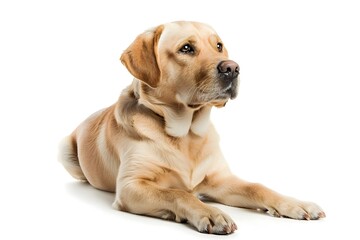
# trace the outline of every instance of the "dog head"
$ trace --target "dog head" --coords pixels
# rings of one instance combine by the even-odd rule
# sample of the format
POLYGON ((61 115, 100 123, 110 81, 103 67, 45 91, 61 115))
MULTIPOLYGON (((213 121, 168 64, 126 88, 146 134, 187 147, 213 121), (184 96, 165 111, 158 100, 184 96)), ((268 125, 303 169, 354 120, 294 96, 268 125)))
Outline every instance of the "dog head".
POLYGON ((120 59, 134 77, 133 88, 139 102, 159 115, 164 117, 167 134, 176 137, 185 136, 190 130, 197 135, 201 135, 205 133, 209 124, 209 117, 211 106, 221 107, 225 105, 228 100, 236 97, 238 84, 239 67, 237 63, 228 59, 228 53, 221 39, 210 26, 196 22, 186 22, 182 21, 165 24, 145 32, 137 37, 133 43, 125 50, 120 59))
POLYGON ((223 106, 228 100, 236 97, 238 83, 239 67, 237 63, 228 59, 228 54, 224 44, 220 38, 212 28, 205 24, 194 22, 173 22, 167 24, 161 25, 138 36, 134 42, 125 50, 121 57, 122 62, 133 76, 148 85, 142 88, 147 89, 147 92, 152 92, 152 96, 165 104, 172 103, 182 104, 194 108, 198 108, 209 103, 216 106, 223 106))

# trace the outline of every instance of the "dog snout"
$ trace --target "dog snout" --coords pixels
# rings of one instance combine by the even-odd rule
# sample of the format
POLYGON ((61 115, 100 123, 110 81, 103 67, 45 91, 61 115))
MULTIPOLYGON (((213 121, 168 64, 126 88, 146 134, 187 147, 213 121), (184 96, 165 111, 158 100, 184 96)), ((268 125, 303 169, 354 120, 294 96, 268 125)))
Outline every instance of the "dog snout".
POLYGON ((231 60, 226 60, 220 62, 217 67, 218 71, 218 72, 220 75, 222 77, 226 79, 233 79, 237 77, 239 73, 239 65, 235 62, 231 60))

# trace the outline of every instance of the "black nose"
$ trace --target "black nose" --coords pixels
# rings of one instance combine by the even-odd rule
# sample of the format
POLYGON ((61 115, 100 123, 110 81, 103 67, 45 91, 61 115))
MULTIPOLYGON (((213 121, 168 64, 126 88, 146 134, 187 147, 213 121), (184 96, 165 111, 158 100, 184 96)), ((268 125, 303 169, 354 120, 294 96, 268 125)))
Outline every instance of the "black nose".
POLYGON ((226 60, 220 62, 217 67, 219 73, 221 77, 223 77, 227 79, 232 79, 237 77, 239 73, 239 65, 235 62, 231 60, 226 60))

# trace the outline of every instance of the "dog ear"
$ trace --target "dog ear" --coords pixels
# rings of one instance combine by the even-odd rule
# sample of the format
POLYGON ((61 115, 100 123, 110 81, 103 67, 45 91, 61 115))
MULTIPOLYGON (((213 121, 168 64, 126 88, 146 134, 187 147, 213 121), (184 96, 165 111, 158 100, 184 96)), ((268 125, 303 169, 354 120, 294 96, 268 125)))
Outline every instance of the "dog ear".
POLYGON ((155 88, 160 80, 161 74, 157 59, 157 45, 164 26, 155 27, 157 28, 145 32, 139 35, 135 40, 123 53, 120 58, 121 62, 125 65, 129 72, 136 78, 146 83, 152 87, 155 88))

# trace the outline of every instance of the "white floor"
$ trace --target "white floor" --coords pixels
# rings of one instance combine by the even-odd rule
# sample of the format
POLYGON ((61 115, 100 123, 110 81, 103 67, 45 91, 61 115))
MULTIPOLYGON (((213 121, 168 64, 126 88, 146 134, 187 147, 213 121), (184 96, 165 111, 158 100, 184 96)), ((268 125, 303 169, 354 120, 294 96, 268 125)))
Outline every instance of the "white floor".
POLYGON ((239 229, 225 239, 359 239, 359 212, 360 108, 360 45, 358 5, 351 1, 206 1, 206 3, 186 0, 178 1, 120 1, 96 3, 91 1, 34 1, 1 1, 0 6, 0 144, 0 239, 135 239, 147 237, 159 239, 214 239, 220 236, 200 234, 187 225, 115 211, 110 207, 114 196, 73 180, 56 160, 58 142, 91 113, 115 102, 121 90, 130 83, 131 77, 118 60, 121 53, 141 31, 161 23, 181 19, 205 22, 213 26, 222 38, 233 60, 240 64, 240 86, 239 97, 224 108, 212 111, 213 121, 221 137, 222 149, 234 173, 246 180, 262 183, 277 191, 297 198, 316 202, 326 211, 327 218, 317 221, 299 221, 282 218, 274 218, 262 213, 218 205, 236 221, 239 229))
MULTIPOLYGON (((198 233, 188 225, 116 211, 111 208, 114 195, 110 193, 99 191, 86 184, 74 181, 61 172, 63 170, 58 165, 60 171, 55 170, 46 174, 40 174, 36 170, 31 174, 23 175, 24 181, 18 187, 22 185, 22 189, 8 189, 6 196, 2 197, 1 215, 2 239, 22 239, 26 238, 49 239, 133 239, 148 237, 159 239, 214 239, 219 236, 198 233)), ((217 204, 213 204, 229 214, 234 219, 238 226, 238 230, 226 238, 231 239, 261 239, 265 238, 288 239, 328 239, 332 237, 343 239, 356 239, 360 236, 357 230, 359 211, 356 205, 359 199, 349 193, 348 197, 343 195, 345 191, 338 191, 336 186, 316 190, 310 181, 305 181, 309 191, 317 192, 313 197, 322 205, 327 214, 327 218, 316 221, 301 221, 282 218, 275 218, 259 212, 229 207, 217 204)), ((286 180, 283 185, 279 184, 279 188, 286 186, 286 180)), ((338 186, 346 183, 340 182, 338 186)), ((43 166, 44 170, 49 166, 43 166)), ((9 183, 13 182, 9 178, 9 183)))

